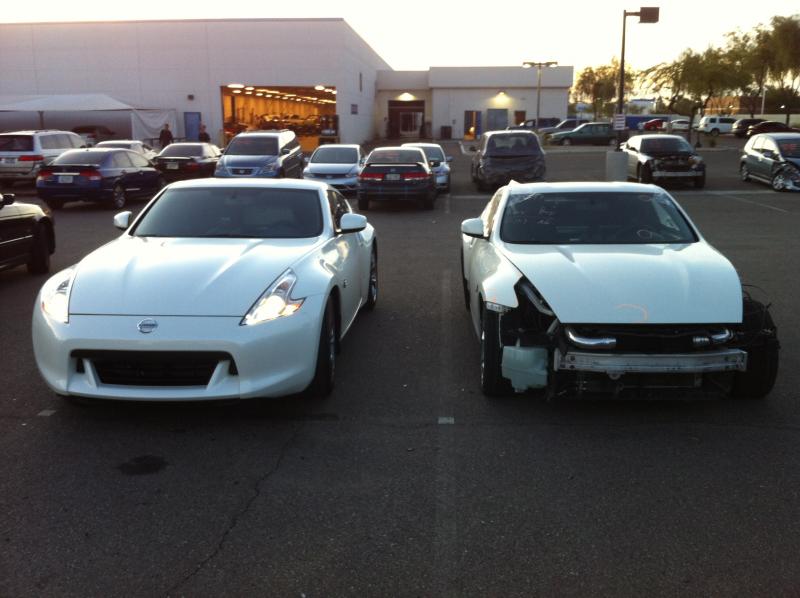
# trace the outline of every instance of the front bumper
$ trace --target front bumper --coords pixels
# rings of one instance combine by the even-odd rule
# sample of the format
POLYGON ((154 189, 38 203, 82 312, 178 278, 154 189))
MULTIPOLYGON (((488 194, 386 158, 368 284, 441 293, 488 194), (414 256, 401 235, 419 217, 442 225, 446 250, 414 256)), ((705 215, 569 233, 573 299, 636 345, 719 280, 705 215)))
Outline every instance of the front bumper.
POLYGON ((146 401, 193 401, 282 396, 304 391, 314 375, 324 303, 324 296, 307 297, 302 308, 294 315, 253 326, 240 326, 241 317, 124 316, 107 316, 71 315, 68 324, 54 322, 41 311, 39 298, 34 308, 32 329, 34 352, 38 368, 48 386, 58 394, 107 399, 146 401), (103 383, 91 359, 83 356, 105 351, 176 352, 211 352, 229 354, 236 368, 221 360, 206 384, 189 386, 159 386, 103 383), (158 327, 150 334, 141 334, 136 326, 145 318, 157 319, 158 327))
POLYGON ((402 184, 385 184, 375 183, 365 184, 361 183, 358 187, 358 196, 373 200, 412 199, 421 199, 426 197, 433 192, 435 192, 435 188, 430 186, 429 182, 426 181, 423 185, 414 183, 402 184))
POLYGON ((347 176, 316 174, 306 174, 303 179, 326 183, 340 191, 349 192, 355 192, 358 188, 358 179, 357 175, 347 176))
POLYGON ((736 371, 747 371, 747 353, 739 349, 730 349, 679 354, 605 353, 574 351, 562 352, 556 348, 554 356, 554 370, 566 371, 604 373, 611 375, 619 375, 629 373, 648 373, 671 374, 725 372, 736 371))
POLYGON ((110 200, 113 194, 111 189, 98 186, 80 185, 72 185, 59 187, 55 185, 44 186, 37 183, 36 191, 37 197, 45 201, 49 199, 68 200, 99 201, 110 200))

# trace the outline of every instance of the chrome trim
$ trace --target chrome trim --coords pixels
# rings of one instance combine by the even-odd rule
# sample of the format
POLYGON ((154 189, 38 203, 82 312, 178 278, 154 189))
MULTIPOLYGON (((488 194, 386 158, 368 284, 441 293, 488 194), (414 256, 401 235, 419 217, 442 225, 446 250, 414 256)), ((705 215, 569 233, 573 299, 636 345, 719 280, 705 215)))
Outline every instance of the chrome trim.
POLYGON ((579 352, 570 352, 563 354, 556 348, 554 356, 554 370, 595 372, 610 374, 639 373, 698 373, 736 371, 747 371, 747 354, 745 350, 733 349, 680 354, 610 354, 579 352))
POLYGON ((706 347, 710 345, 712 341, 709 337, 705 336, 694 336, 692 339, 692 343, 694 347, 706 347))
POLYGON ((613 337, 588 337, 578 335, 571 327, 567 326, 564 330, 569 341, 580 348, 589 349, 612 349, 616 347, 616 339, 613 337))
POLYGON ((733 334, 730 330, 726 328, 720 333, 711 335, 711 341, 715 344, 723 344, 729 341, 733 338, 733 334))

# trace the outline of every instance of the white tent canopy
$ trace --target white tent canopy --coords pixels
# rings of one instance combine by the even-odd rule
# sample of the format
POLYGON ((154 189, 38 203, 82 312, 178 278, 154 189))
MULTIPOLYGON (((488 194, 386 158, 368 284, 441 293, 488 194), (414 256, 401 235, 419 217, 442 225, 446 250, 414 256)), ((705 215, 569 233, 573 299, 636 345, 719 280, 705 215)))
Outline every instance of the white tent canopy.
POLYGON ((55 95, 0 95, 0 112, 39 112, 40 127, 44 128, 44 112, 51 112, 118 111, 130 111, 132 137, 141 140, 157 138, 160 130, 166 122, 174 132, 177 128, 177 118, 175 110, 154 109, 138 109, 105 94, 59 94, 55 95))

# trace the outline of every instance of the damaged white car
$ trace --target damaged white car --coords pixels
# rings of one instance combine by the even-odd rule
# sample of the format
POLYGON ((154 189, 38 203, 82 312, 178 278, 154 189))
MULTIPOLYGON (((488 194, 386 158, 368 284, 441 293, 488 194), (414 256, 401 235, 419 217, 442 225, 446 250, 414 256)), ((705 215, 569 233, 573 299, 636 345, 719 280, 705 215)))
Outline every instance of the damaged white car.
POLYGON ((602 395, 618 397, 650 397, 673 393, 682 398, 717 395, 760 399, 771 391, 777 374, 779 345, 775 326, 767 307, 746 293, 732 264, 704 240, 685 212, 666 191, 656 186, 628 183, 511 184, 498 190, 479 217, 462 222, 462 266, 465 300, 481 344, 481 384, 485 394, 494 396, 540 388, 548 398, 602 395))

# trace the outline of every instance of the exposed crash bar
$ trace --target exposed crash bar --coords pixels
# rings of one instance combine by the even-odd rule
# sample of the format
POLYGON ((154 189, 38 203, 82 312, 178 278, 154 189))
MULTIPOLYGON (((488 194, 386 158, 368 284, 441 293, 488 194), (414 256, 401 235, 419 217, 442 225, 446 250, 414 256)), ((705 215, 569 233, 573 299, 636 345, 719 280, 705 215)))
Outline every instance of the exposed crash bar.
POLYGON ((590 337, 578 335, 571 327, 565 327, 566 334, 569 341, 578 347, 586 349, 612 349, 616 347, 616 339, 613 337, 590 337))
POLYGON ((737 349, 728 349, 719 351, 678 354, 607 354, 576 352, 569 352, 563 355, 559 350, 555 350, 554 365, 556 370, 597 372, 604 373, 699 373, 729 371, 745 371, 747 364, 747 352, 737 349))

